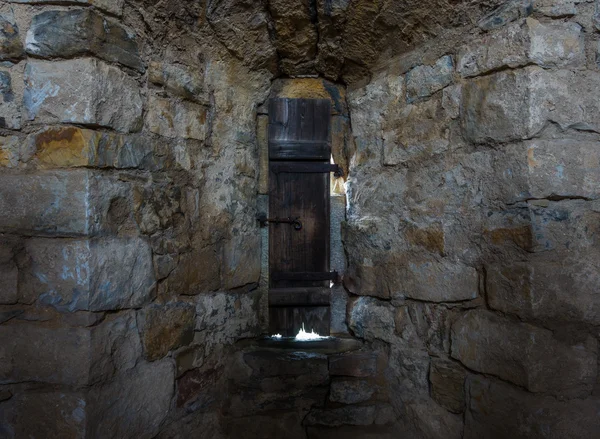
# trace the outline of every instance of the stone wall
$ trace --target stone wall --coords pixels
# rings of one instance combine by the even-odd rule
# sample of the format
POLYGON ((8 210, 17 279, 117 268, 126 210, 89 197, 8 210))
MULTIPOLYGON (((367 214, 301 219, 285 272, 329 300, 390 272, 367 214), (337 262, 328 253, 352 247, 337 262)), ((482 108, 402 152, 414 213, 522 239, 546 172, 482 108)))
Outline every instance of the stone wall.
POLYGON ((595 437, 599 435, 598 318, 600 129, 597 121, 599 2, 590 0, 543 0, 399 2, 348 0, 154 2, 147 0, 16 0, 0 2, 0 437, 146 438, 207 437, 401 437, 416 438, 595 437), (334 159, 346 170, 346 186, 336 181, 334 192, 348 196, 342 234, 346 255, 337 254, 334 263, 340 273, 347 266, 343 285, 333 289, 332 332, 360 338, 359 352, 281 351, 248 342, 266 330, 265 280, 256 208, 265 205, 265 100, 273 96, 332 98, 334 159), (295 75, 314 75, 319 79, 283 79, 295 75))
POLYGON ((219 406, 220 374, 236 339, 259 336, 265 328, 264 294, 257 289, 260 273, 260 240, 256 216, 257 171, 256 107, 268 97, 271 72, 250 70, 219 43, 209 25, 182 19, 194 11, 119 0, 92 0, 70 2, 22 1, 1 2, 0 8, 0 438, 40 437, 152 437, 201 413, 209 419, 219 406))
POLYGON ((348 309, 348 321, 353 334, 373 343, 373 349, 388 355, 398 423, 408 437, 439 438, 536 438, 595 437, 600 435, 598 382, 598 307, 600 216, 600 136, 597 92, 599 85, 597 7, 593 1, 510 1, 461 37, 432 41, 398 58, 384 61, 368 83, 351 87, 348 93, 356 152, 352 160, 348 184, 349 212, 343 235, 350 266, 344 283, 353 296, 348 309))

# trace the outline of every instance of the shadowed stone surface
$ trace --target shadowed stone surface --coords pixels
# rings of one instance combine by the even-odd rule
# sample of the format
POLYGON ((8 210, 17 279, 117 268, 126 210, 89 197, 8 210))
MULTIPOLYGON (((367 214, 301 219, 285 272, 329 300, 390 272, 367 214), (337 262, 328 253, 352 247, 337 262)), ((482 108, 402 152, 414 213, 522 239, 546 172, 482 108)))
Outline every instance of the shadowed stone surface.
POLYGON ((26 52, 42 58, 61 57, 66 58, 75 56, 86 55, 90 53, 110 62, 116 62, 139 71, 143 71, 144 67, 139 55, 139 51, 133 32, 122 27, 116 22, 102 16, 91 10, 74 10, 70 11, 47 11, 34 17, 26 39, 26 52))
POLYGON ((545 392, 566 397, 584 397, 591 393, 597 372, 597 341, 591 338, 575 345, 569 345, 553 338, 552 332, 531 325, 520 323, 514 324, 509 320, 486 311, 471 311, 453 325, 452 332, 452 356, 459 360, 469 368, 480 372, 494 375, 524 387, 533 392, 545 392))
POLYGON ((467 382, 469 400, 465 426, 465 438, 502 438, 526 435, 530 438, 566 438, 595 437, 600 431, 600 426, 597 415, 600 403, 597 398, 590 398, 585 400, 559 401, 551 397, 541 397, 529 394, 506 384, 476 376, 470 376, 467 382))
POLYGON ((138 315, 141 334, 146 360, 153 361, 162 358, 171 350, 191 342, 193 338, 193 333, 195 313, 193 305, 176 304, 163 306, 155 305, 142 309, 138 315))

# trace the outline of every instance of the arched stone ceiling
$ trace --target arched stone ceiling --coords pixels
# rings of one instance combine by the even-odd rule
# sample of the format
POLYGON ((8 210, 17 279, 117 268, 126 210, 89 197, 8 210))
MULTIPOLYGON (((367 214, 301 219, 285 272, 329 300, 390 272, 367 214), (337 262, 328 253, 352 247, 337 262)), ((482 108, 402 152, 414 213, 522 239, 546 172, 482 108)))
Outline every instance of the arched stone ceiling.
POLYGON ((166 18, 175 19, 180 25, 198 29, 208 27, 231 53, 253 69, 267 69, 276 75, 288 76, 319 75, 331 80, 350 83, 368 75, 371 68, 384 50, 391 55, 398 55, 441 34, 446 30, 472 25, 506 1, 502 0, 204 0, 173 2, 158 2, 147 0, 138 1, 166 18))

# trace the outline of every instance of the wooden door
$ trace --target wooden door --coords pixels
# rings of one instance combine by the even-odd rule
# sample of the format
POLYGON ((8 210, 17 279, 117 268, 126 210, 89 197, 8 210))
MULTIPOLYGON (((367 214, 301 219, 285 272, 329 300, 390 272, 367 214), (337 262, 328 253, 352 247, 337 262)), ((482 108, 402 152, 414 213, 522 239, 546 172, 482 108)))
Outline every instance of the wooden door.
POLYGON ((317 99, 271 99, 269 105, 269 219, 269 263, 270 285, 269 296, 270 334, 280 333, 285 336, 295 336, 304 322, 307 332, 313 330, 322 335, 329 335, 329 288, 333 276, 330 272, 330 161, 331 155, 330 138, 330 101, 317 99))

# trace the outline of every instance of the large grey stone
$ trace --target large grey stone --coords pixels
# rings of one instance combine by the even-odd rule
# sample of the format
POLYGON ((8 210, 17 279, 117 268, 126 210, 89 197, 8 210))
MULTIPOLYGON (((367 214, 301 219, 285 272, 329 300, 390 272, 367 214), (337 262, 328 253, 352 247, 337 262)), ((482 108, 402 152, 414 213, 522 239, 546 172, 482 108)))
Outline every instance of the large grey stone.
POLYGON ((151 438, 157 435, 161 424, 169 412, 174 391, 175 369, 171 359, 149 363, 141 361, 132 369, 118 375, 110 382, 100 386, 95 386, 90 390, 88 400, 88 421, 89 435, 93 437, 110 437, 114 438, 129 437, 151 438))
POLYGON ((479 276, 475 268, 443 259, 441 262, 433 261, 409 261, 407 266, 402 268, 399 274, 401 287, 394 296, 413 298, 424 301, 441 302, 447 302, 476 299, 478 295, 479 283, 479 276))
POLYGON ((25 249, 27 258, 21 271, 19 291, 20 300, 26 303, 38 302, 65 311, 87 310, 100 311, 142 306, 152 298, 155 291, 155 281, 150 246, 146 241, 138 238, 102 238, 90 240, 36 239, 28 240, 25 249))
POLYGON ((553 140, 534 139, 530 141, 508 146, 498 158, 498 164, 503 167, 498 168, 498 181, 507 182, 505 188, 512 187, 513 198, 506 201, 513 202, 532 198, 539 199, 560 197, 569 198, 581 197, 595 199, 600 197, 600 149, 596 142, 557 139, 553 140), (511 179, 513 184, 509 183, 511 179))
POLYGON ((440 95, 424 102, 409 104, 397 113, 387 115, 383 123, 383 164, 388 165, 396 165, 410 162, 422 162, 433 156, 442 154, 448 150, 451 144, 449 124, 450 122, 442 106, 442 96, 440 95))
POLYGON ((29 54, 45 58, 59 57, 64 58, 91 54, 110 62, 117 62, 126 66, 140 71, 144 70, 137 43, 133 31, 124 28, 115 21, 105 17, 92 10, 79 9, 67 11, 46 11, 34 16, 26 38, 26 50, 29 54))
POLYGON ((336 379, 331 382, 329 397, 330 401, 346 404, 354 404, 363 402, 369 400, 375 391, 373 384, 363 380, 344 380, 336 379))
POLYGON ((584 41, 581 26, 573 22, 541 23, 531 17, 524 21, 512 24, 496 32, 489 33, 460 50, 458 65, 458 70, 463 77, 475 76, 506 67, 514 68, 530 64, 535 64, 545 67, 575 67, 584 65, 585 61, 584 41))
POLYGON ((599 398, 579 399, 563 402, 551 397, 533 395, 502 382, 487 379, 481 376, 471 375, 468 379, 468 408, 465 419, 465 439, 499 439, 520 437, 534 439, 595 438, 600 432, 600 420, 597 415, 600 408, 599 398))
POLYGON ((571 345, 555 339, 551 331, 503 317, 485 310, 475 310, 467 313, 452 326, 452 356, 473 370, 484 373, 494 375, 524 387, 533 392, 544 392, 563 397, 584 397, 590 394, 594 385, 597 369, 597 341, 589 338, 583 342, 571 345))
POLYGON ((260 238, 258 234, 248 235, 243 235, 239 234, 225 243, 223 251, 222 284, 224 289, 229 290, 258 283, 261 271, 260 258, 260 238))
POLYGON ((563 129, 571 128, 589 131, 600 131, 600 127, 596 115, 600 109, 600 104, 592 97, 600 82, 600 75, 595 72, 575 72, 567 70, 550 71, 535 67, 528 67, 521 70, 497 73, 468 81, 463 90, 463 102, 461 112, 462 123, 466 139, 474 143, 503 142, 531 138, 541 131, 551 122, 563 129))
POLYGON ((129 310, 123 312, 107 314, 101 322, 90 328, 91 333, 90 372, 90 384, 94 385, 111 381, 116 374, 133 369, 140 360, 142 353, 142 347, 134 310, 129 310))
POLYGON ((198 297, 196 308, 196 323, 195 330, 203 332, 201 337, 205 337, 205 342, 211 344, 230 343, 236 340, 260 335, 262 329, 262 321, 260 307, 261 293, 256 291, 251 293, 225 293, 205 294, 198 297))
POLYGON ((17 97, 13 91, 11 73, 4 71, 0 71, 0 128, 15 129, 21 129, 21 119, 20 108, 17 97))
POLYGON ((160 305, 151 305, 141 310, 138 314, 139 325, 144 348, 145 358, 150 361, 154 361, 163 357, 171 350, 190 343, 193 339, 195 309, 192 304, 180 303, 160 305))
POLYGON ((150 132, 158 134, 165 137, 174 138, 180 138, 201 140, 205 140, 207 111, 205 107, 191 102, 179 102, 153 96, 151 96, 148 103, 149 110, 146 116, 146 127, 150 132))
POLYGON ((12 16, 2 14, 0 17, 0 60, 7 60, 20 58, 23 53, 23 46, 20 37, 18 27, 12 16))
POLYGON ((412 102, 429 97, 434 93, 449 85, 453 81, 454 63, 452 56, 446 55, 436 61, 434 65, 430 66, 424 65, 418 66, 409 71, 406 75, 406 82, 407 102, 412 102))
POLYGON ((563 17, 576 15, 577 11, 576 4, 586 1, 584 0, 536 0, 534 3, 534 10, 546 16, 553 17, 563 17))
POLYGON ((24 231, 33 231, 63 234, 86 234, 90 228, 87 209, 88 171, 73 171, 71 172, 53 172, 34 175, 13 175, 5 174, 0 176, 0 185, 3 189, 0 193, 0 230, 9 232, 24 231), (23 199, 23 194, 27 194, 27 203, 23 199))
POLYGON ((134 80, 120 70, 101 61, 88 58, 53 62, 34 60, 28 62, 25 72, 25 84, 24 103, 29 119, 41 123, 70 123, 105 126, 123 132, 137 131, 141 128, 142 102, 138 85, 134 80))
MULTIPOLYGON (((113 14, 117 15, 121 15, 124 3, 124 0, 72 0, 72 3, 80 4, 85 5, 91 5, 99 8, 113 14)), ((53 4, 56 2, 53 0, 8 0, 12 3, 37 4, 53 4)))
POLYGON ((90 374, 90 361, 91 337, 89 328, 55 327, 29 323, 11 323, 0 326, 0 383, 15 383, 27 381, 78 386, 88 385, 90 374))
POLYGON ((509 0, 497 8, 488 15, 481 19, 478 24, 479 27, 484 30, 490 30, 499 28, 507 24, 520 18, 529 16, 533 11, 533 0, 509 0))
POLYGON ((490 141, 504 142, 528 137, 530 131, 528 122, 529 108, 529 79, 525 71, 502 72, 468 81, 463 88, 463 100, 461 110, 461 118, 466 139, 472 142, 479 143, 490 141))
POLYGON ((0 434, 3 438, 10 439, 24 437, 34 438, 53 437, 60 437, 78 439, 84 439, 86 435, 86 396, 85 392, 70 391, 30 390, 16 395, 0 408, 0 434))
MULTIPOLYGON (((95 171, 81 169, 65 171, 47 171, 34 173, 6 174, 0 175, 0 186, 4 189, 0 193, 0 231, 13 233, 17 232, 29 235, 40 235, 70 237, 95 235, 99 233, 116 230, 122 221, 132 221, 134 202, 132 184, 116 177, 95 171), (22 202, 23 193, 28 194, 28 202, 22 202)), ((135 225, 132 225, 128 235, 135 235, 135 225)), ((69 161, 69 154, 66 154, 65 162, 69 161)))
POLYGON ((204 89, 204 80, 202 76, 202 72, 197 68, 193 68, 183 65, 155 61, 149 64, 148 73, 148 80, 155 84, 163 85, 168 92, 186 99, 202 103, 206 103, 208 99, 204 89))
POLYGON ((546 206, 537 206, 530 204, 529 210, 531 223, 529 249, 540 253, 530 256, 526 262, 512 261, 503 261, 487 266, 486 288, 488 292, 488 301, 490 306, 503 312, 517 315, 525 319, 538 319, 548 322, 583 322, 594 325, 600 323, 600 307, 597 290, 600 257, 596 243, 600 234, 598 223, 600 216, 596 203, 577 200, 572 201, 546 202, 546 206))
POLYGON ((394 339, 395 324, 392 306, 388 303, 371 297, 362 296, 355 300, 349 307, 349 327, 357 337, 363 338, 367 340, 373 340, 377 339, 392 343, 394 339))

